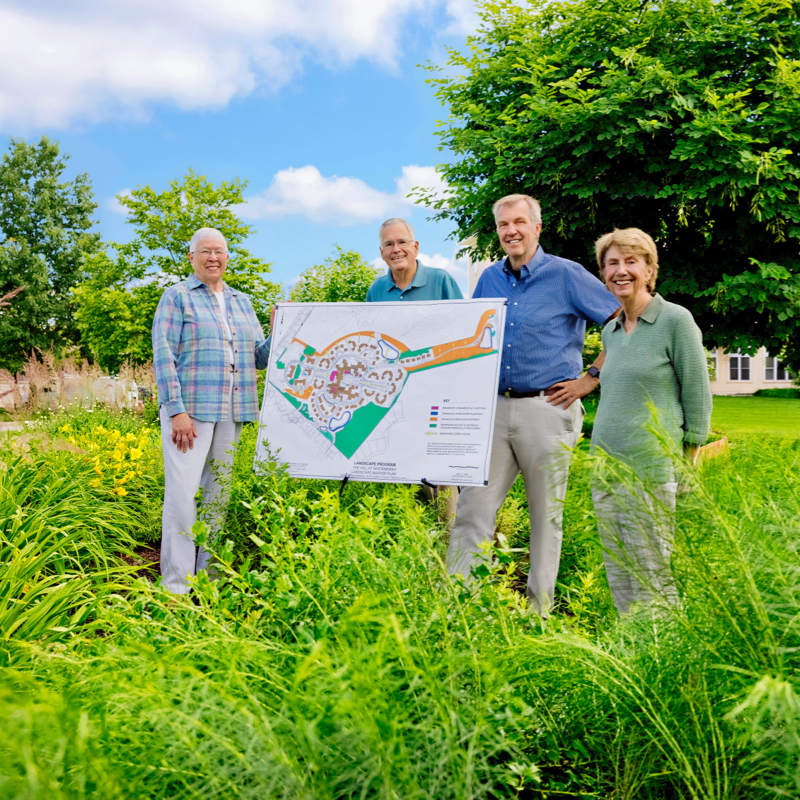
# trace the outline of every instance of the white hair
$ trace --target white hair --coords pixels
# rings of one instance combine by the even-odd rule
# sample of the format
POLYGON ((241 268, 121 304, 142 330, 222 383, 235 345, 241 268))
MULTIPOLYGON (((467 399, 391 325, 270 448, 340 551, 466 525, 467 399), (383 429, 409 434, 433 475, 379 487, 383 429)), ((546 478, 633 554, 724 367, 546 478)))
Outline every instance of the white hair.
POLYGON ((225 248, 227 251, 227 242, 224 235, 219 230, 209 227, 205 227, 197 230, 192 236, 189 247, 189 252, 194 253, 197 246, 202 239, 214 237, 222 239, 225 244, 225 248))
POLYGON ((411 237, 412 241, 416 241, 415 233, 411 224, 407 221, 401 218, 390 218, 382 223, 379 229, 379 243, 382 239, 382 233, 385 228, 393 224, 402 224, 406 226, 411 237))
POLYGON ((521 201, 527 202, 531 219, 534 224, 538 224, 542 223, 541 207, 538 201, 534 198, 525 194, 513 194, 502 197, 493 204, 493 214, 496 222, 499 209, 504 206, 514 204, 521 201))

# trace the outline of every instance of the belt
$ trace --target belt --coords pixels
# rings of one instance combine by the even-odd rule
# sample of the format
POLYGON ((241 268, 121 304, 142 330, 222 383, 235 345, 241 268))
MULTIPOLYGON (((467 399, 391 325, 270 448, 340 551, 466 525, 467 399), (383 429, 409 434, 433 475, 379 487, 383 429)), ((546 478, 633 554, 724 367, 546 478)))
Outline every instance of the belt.
POLYGON ((528 398, 542 396, 548 397, 553 395, 560 390, 560 386, 559 388, 549 388, 541 390, 537 390, 532 392, 517 392, 509 390, 505 392, 500 392, 500 395, 505 397, 517 399, 518 398, 528 398))

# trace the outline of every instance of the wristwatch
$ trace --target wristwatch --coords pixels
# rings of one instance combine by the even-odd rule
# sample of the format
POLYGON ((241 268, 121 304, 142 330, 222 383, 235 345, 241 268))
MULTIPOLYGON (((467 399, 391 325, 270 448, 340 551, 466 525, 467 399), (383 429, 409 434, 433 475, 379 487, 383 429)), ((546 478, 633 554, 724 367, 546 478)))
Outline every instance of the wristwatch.
POLYGON ((599 379, 600 375, 600 370, 594 366, 590 366, 587 371, 587 374, 596 379, 599 379))

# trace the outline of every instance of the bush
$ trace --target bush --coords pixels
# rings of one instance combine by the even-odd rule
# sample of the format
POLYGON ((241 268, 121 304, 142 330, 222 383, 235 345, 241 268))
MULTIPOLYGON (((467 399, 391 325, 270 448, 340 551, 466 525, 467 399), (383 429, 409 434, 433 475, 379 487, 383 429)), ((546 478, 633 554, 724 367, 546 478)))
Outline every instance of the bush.
POLYGON ((778 388, 760 389, 754 392, 754 396, 764 397, 787 398, 793 399, 800 398, 800 388, 790 388, 778 388))
POLYGON ((289 299, 293 302, 364 302, 369 288, 380 273, 363 259, 359 254, 353 251, 344 251, 341 247, 336 246, 337 253, 320 265, 310 267, 302 273, 297 283, 291 291, 289 299))
MULTIPOLYGON (((589 487, 589 458, 581 451, 573 458, 556 612, 545 625, 527 611, 520 591, 528 538, 523 484, 516 483, 498 521, 497 559, 468 582, 447 581, 442 570, 447 536, 429 508, 416 504, 413 487, 352 483, 340 495, 337 483, 291 479, 280 469, 251 473, 256 425, 247 425, 235 463, 232 506, 225 532, 216 544, 219 580, 198 579, 193 597, 172 597, 143 579, 131 580, 112 597, 104 582, 77 584, 75 612, 51 611, 34 597, 27 607, 32 627, 4 642, 12 666, 0 670, 1 798, 143 797, 276 798, 464 798, 625 797, 646 800, 797 796, 800 791, 800 699, 796 680, 799 664, 800 548, 800 442, 739 441, 728 456, 707 461, 677 510, 674 567, 681 595, 680 605, 659 604, 619 620, 613 610, 603 571, 589 487)), ((51 551, 44 576, 58 574, 60 553, 74 557, 69 568, 86 578, 99 550, 109 558, 142 531, 142 515, 159 512, 157 444, 152 442, 151 482, 131 483, 125 496, 87 486, 96 476, 90 457, 70 450, 36 450, 33 463, 11 464, 4 480, 16 482, 12 501, 0 506, 4 546, 19 570, 48 544, 47 534, 73 523, 80 536, 51 551)), ((23 581, 0 581, 6 609, 27 600, 23 581)), ((69 422, 74 437, 95 435, 91 413, 69 422)), ((120 416, 119 440, 143 430, 139 419, 120 416)))

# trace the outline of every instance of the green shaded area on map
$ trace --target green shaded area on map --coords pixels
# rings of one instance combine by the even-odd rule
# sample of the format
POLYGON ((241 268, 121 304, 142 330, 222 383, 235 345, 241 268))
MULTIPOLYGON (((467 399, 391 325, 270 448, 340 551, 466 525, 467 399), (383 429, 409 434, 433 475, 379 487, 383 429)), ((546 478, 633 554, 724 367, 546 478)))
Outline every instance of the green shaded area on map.
POLYGON ((336 434, 335 443, 336 448, 347 458, 351 458, 365 440, 384 418, 391 408, 382 408, 372 404, 368 404, 354 412, 352 418, 344 428, 336 434))

